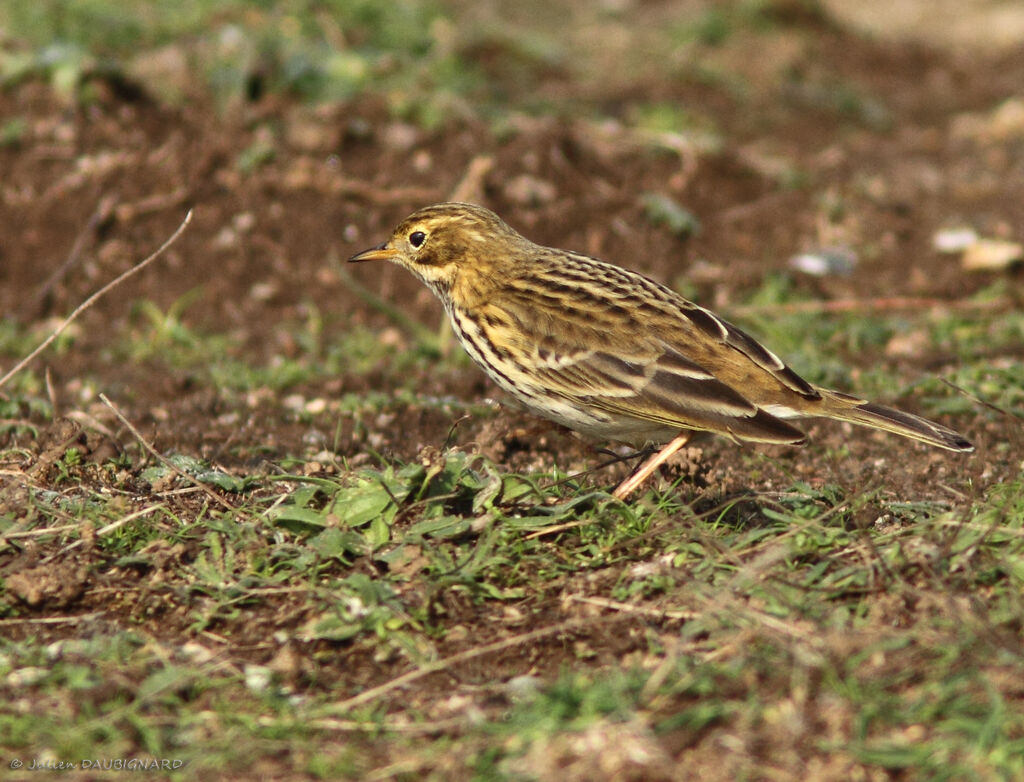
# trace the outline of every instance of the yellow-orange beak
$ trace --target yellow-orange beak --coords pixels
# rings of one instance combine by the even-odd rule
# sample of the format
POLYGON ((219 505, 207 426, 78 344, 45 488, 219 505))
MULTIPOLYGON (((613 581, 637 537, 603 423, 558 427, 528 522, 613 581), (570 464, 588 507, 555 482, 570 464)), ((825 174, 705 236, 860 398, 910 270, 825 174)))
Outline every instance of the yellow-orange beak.
POLYGON ((351 257, 347 262, 354 263, 369 261, 388 260, 392 260, 398 256, 397 251, 387 247, 387 242, 363 251, 351 257))

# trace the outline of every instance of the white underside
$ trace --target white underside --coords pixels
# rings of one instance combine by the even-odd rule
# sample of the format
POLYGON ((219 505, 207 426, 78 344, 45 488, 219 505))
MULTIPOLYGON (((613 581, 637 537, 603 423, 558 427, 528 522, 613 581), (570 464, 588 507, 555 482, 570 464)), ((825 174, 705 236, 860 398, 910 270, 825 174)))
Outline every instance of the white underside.
POLYGON ((759 407, 774 417, 782 419, 790 419, 807 417, 807 414, 782 405, 764 405, 759 407))

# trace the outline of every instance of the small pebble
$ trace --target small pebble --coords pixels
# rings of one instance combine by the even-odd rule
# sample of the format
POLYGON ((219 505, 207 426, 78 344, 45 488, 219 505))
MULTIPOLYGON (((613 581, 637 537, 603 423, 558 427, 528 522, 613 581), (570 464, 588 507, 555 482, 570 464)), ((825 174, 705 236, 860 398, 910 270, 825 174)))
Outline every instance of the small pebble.
POLYGON ((943 253, 955 253, 962 252, 979 240, 978 234, 971 227, 958 227, 938 230, 933 236, 933 246, 936 251, 943 253))
POLYGON ((790 268, 816 277, 835 276, 850 276, 857 264, 857 256, 851 250, 844 248, 826 248, 801 254, 791 257, 788 264, 790 268))
POLYGON ((1024 246, 1017 242, 994 239, 980 239, 965 249, 961 261, 962 269, 969 271, 986 271, 1003 270, 1024 259, 1024 246))

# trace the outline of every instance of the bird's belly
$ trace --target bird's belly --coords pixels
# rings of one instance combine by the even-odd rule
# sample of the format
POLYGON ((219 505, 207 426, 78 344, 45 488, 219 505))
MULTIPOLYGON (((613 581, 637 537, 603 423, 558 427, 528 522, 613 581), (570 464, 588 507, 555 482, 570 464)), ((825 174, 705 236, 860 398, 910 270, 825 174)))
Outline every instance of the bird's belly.
POLYGON ((668 442, 679 433, 679 429, 671 428, 658 423, 629 416, 615 414, 588 403, 584 400, 573 400, 551 394, 540 388, 535 389, 511 385, 502 378, 492 375, 494 381, 532 413, 553 421, 597 440, 607 440, 628 443, 637 447, 668 442))
POLYGON ((568 397, 557 393, 539 384, 517 362, 499 354, 489 339, 485 338, 478 324, 461 313, 449 308, 449 313, 454 330, 467 353, 498 385, 530 411, 596 439, 617 441, 639 446, 668 442, 679 433, 679 429, 636 417, 614 413, 589 403, 584 398, 568 397))

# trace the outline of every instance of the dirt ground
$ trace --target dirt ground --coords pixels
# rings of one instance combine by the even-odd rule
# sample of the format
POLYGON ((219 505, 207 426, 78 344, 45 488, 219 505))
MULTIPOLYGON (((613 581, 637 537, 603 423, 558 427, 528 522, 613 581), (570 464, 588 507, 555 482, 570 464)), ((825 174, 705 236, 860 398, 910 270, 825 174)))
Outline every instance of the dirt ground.
MULTIPOLYGON (((112 335, 126 330, 131 300, 148 299, 164 311, 193 292, 183 320, 199 330, 228 332, 244 338, 244 356, 256 364, 296 349, 279 324, 303 320, 312 304, 336 333, 366 323, 403 345, 392 324, 347 287, 338 260, 385 237, 395 223, 418 206, 448 198, 479 157, 492 162, 473 194, 533 240, 611 259, 671 284, 685 279, 700 302, 722 311, 801 251, 841 244, 865 249, 850 276, 794 277, 798 290, 820 298, 926 297, 942 300, 963 298, 993 282, 990 274, 964 275, 957 256, 937 254, 931 240, 939 228, 969 222, 985 235, 1012 235, 1024 221, 1024 178, 1020 177, 1019 129, 1002 130, 991 112, 1020 85, 1024 62, 1017 52, 985 61, 927 49, 919 44, 871 42, 825 27, 792 67, 806 70, 805 82, 841 80, 884 103, 891 115, 880 130, 873 119, 820 105, 809 87, 753 95, 739 104, 699 84, 660 82, 632 84, 630 95, 604 96, 628 116, 631 103, 644 99, 698 105, 714 117, 728 143, 720 152, 653 150, 619 127, 572 120, 514 117, 499 138, 482 123, 466 120, 432 133, 391 119, 371 98, 345 107, 314 109, 268 100, 226 117, 207 104, 170 108, 120 85, 99 83, 101 99, 85 107, 63 105, 44 84, 27 84, 0 94, 0 116, 28 117, 31 130, 21 143, 0 148, 2 182, 0 310, 22 323, 41 323, 68 312, 92 291, 142 257, 171 233, 189 206, 195 209, 194 223, 166 258, 91 309, 76 325, 75 350, 48 364, 58 404, 72 406, 83 375, 94 376, 164 448, 230 458, 216 443, 243 438, 262 441, 278 453, 299 451, 302 432, 264 415, 249 418, 246 431, 216 429, 217 394, 204 387, 190 394, 188 374, 112 361, 104 351, 112 335), (652 191, 670 194, 695 214, 701 225, 699 235, 683 238, 647 226, 638 194, 652 191), (239 172, 238 156, 272 132, 278 140, 273 158, 249 173, 239 172), (816 183, 813 188, 778 187, 779 166, 797 168, 816 183), (841 201, 847 215, 835 222, 825 215, 829 197, 841 201)), ((442 316, 433 297, 408 275, 391 266, 353 269, 356 279, 431 328, 442 316)), ((382 434, 386 451, 406 460, 447 433, 449 418, 407 409, 382 434)), ((421 392, 472 399, 498 394, 480 372, 419 378, 421 392)), ((309 396, 386 389, 387 369, 338 377, 309 396)), ((889 361, 923 374, 941 368, 945 357, 927 352, 889 361)), ((854 369, 879 360, 879 356, 840 355, 854 369)), ((458 429, 460 441, 475 440, 474 422, 458 429)), ((553 78, 552 93, 572 87, 553 78)))
MULTIPOLYGON (((154 357, 134 362, 110 349, 141 317, 131 303, 147 299, 164 312, 187 300, 181 320, 199 333, 230 333, 235 357, 257 366, 299 353, 291 326, 321 316, 325 339, 367 325, 402 352, 414 340, 351 285, 346 274, 432 330, 441 320, 440 306, 414 279, 393 266, 345 268, 340 260, 383 239, 397 221, 419 206, 446 199, 460 187, 536 242, 580 250, 638 270, 669 284, 683 282, 699 301, 727 315, 799 252, 843 244, 861 251, 849 276, 791 275, 797 292, 820 300, 926 298, 955 305, 1002 277, 1019 306, 1020 270, 965 274, 957 255, 936 253, 932 237, 942 228, 968 223, 985 235, 1019 239, 1024 231, 1024 122, 1001 121, 993 112, 1024 85, 1024 50, 985 54, 859 36, 820 19, 796 19, 809 46, 765 55, 791 59, 792 83, 737 97, 702 82, 641 76, 584 88, 556 70, 542 82, 546 99, 599 105, 607 120, 594 123, 586 115, 543 118, 513 115, 499 132, 479 118, 457 118, 431 131, 393 119, 372 96, 341 107, 310 108, 273 96, 229 112, 197 99, 173 108, 129 84, 96 80, 98 99, 86 105, 67 103, 41 82, 28 82, 0 92, 0 116, 26 117, 29 129, 17 144, 0 145, 0 313, 40 332, 163 241, 192 207, 194 222, 166 256, 93 307, 75 324, 73 349, 42 357, 59 413, 83 411, 129 444, 133 439, 94 395, 105 392, 161 453, 193 454, 239 472, 287 457, 312 458, 325 447, 310 431, 341 432, 331 447, 339 459, 359 460, 368 443, 348 421, 315 414, 312 422, 292 414, 275 392, 240 394, 215 387, 154 357), (698 107, 714 119, 723 144, 713 151, 646 143, 628 128, 636 106, 646 101, 698 107), (669 195, 697 216, 701 231, 685 237, 651 226, 638 195, 649 191, 669 195), (876 99, 839 106, 822 98, 818 86, 835 82, 876 99), (274 154, 249 170, 238 159, 271 137, 274 154), (813 186, 780 185, 791 169, 813 186)), ((918 499, 947 497, 940 486, 952 475, 972 474, 978 491, 1018 469, 1022 435, 980 417, 945 418, 978 444, 978 455, 962 459, 873 436, 849 438, 846 460, 818 461, 851 432, 825 423, 811 427, 815 445, 803 450, 764 449, 774 458, 752 479, 728 442, 704 447, 703 489, 712 493, 779 488, 795 480, 834 483, 852 491, 883 478, 886 492, 918 499)), ((511 408, 458 421, 450 442, 480 449, 513 470, 557 463, 569 470, 594 465, 594 446, 511 408)), ((61 588, 43 589, 50 605, 126 619, 165 639, 187 634, 191 616, 181 607, 143 606, 118 592, 138 574, 114 569, 86 588, 89 555, 65 557, 56 571, 61 588)), ((461 413, 438 406, 388 405, 372 444, 386 459, 413 460, 427 445, 443 446, 461 413)), ((19 416, 42 427, 37 439, 15 429, 3 436, 43 486, 56 486, 52 464, 71 439, 99 460, 114 447, 59 420, 51 425, 27 409, 19 416)), ((501 394, 469 363, 448 363, 440 374, 426 366, 414 383, 418 394, 469 404, 501 394)), ((836 354, 854 372, 883 363, 909 378, 943 373, 953 357, 927 345, 923 350, 836 354)), ((229 625, 238 658, 266 662, 261 641, 293 608, 283 595, 229 625)), ((288 389, 306 399, 389 391, 396 374, 385 364, 288 389)), ((318 659, 316 676, 344 677, 355 691, 402 672, 402 664, 348 659, 343 664, 318 659)), ((587 640, 602 658, 617 659, 639 643, 634 634, 592 631, 587 640)), ((556 673, 574 653, 554 640, 531 650, 533 670, 556 673)), ((456 600, 445 606, 452 624, 484 627, 494 607, 456 600)), ((482 681, 519 670, 518 649, 463 672, 482 681)), ((5 573, 46 567, 39 552, 6 550, 0 557, 5 573)), ((75 630, 57 625, 33 630, 60 639, 75 630)), ((610 486, 616 474, 608 471, 595 481, 610 486)), ((426 689, 414 695, 426 702, 438 694, 426 689)))

